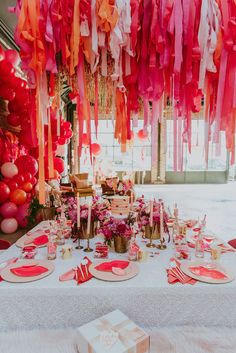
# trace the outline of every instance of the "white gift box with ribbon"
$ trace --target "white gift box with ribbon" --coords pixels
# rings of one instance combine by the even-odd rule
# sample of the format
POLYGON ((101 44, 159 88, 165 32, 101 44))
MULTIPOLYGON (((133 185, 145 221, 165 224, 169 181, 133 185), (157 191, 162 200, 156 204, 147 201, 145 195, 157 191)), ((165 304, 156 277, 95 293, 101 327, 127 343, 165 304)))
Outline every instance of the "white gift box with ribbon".
POLYGON ((116 310, 77 329, 77 344, 79 353, 149 353, 150 339, 147 333, 146 333, 119 310, 116 310))

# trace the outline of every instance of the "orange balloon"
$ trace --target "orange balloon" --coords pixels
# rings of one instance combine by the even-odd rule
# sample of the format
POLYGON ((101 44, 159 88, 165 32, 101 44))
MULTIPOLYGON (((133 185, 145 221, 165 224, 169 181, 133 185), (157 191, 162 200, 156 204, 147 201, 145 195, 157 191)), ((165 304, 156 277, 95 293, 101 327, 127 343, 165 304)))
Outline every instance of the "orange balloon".
POLYGON ((25 191, 20 189, 17 189, 13 191, 10 195, 10 201, 16 204, 16 205, 20 205, 25 203, 27 198, 27 195, 25 191))
POLYGON ((32 183, 28 182, 27 182, 23 184, 23 187, 22 187, 25 192, 29 192, 32 191, 33 187, 32 183))

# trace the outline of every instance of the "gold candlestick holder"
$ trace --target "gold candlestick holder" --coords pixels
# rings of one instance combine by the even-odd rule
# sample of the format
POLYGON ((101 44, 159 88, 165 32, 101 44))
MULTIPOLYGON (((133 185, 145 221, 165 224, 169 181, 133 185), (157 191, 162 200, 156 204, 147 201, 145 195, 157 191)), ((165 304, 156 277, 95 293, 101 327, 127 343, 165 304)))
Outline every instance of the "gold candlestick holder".
POLYGON ((74 248, 79 250, 83 249, 83 246, 81 246, 81 228, 76 226, 78 225, 76 223, 74 230, 77 237, 78 243, 76 247, 74 248))
POLYGON ((84 252, 92 252, 93 250, 94 249, 90 248, 90 239, 88 236, 87 241, 87 246, 84 250, 84 252))
POLYGON ((160 245, 159 243, 156 247, 160 250, 164 250, 168 247, 165 245, 165 239, 161 238, 163 239, 160 239, 160 245))
POLYGON ((153 242, 153 229, 154 231, 153 226, 150 226, 150 239, 149 237, 150 241, 150 242, 146 244, 146 247, 151 248, 157 247, 156 246, 153 242))
POLYGON ((79 236, 78 239, 78 245, 74 248, 79 250, 83 249, 83 246, 81 244, 81 240, 79 236))

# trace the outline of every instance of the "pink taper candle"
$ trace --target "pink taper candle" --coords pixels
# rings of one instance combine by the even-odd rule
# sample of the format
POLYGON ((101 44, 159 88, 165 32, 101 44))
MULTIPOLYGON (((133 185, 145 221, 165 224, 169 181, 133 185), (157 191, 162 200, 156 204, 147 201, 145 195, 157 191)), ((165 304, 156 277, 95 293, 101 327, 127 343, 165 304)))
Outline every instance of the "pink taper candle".
POLYGON ((150 227, 153 227, 153 209, 154 201, 152 200, 150 200, 150 227))
POLYGON ((77 194, 77 228, 80 228, 80 204, 79 191, 77 194))
POLYGON ((87 228, 87 235, 91 234, 90 233, 91 219, 92 204, 90 202, 89 204, 88 209, 88 213, 87 228))

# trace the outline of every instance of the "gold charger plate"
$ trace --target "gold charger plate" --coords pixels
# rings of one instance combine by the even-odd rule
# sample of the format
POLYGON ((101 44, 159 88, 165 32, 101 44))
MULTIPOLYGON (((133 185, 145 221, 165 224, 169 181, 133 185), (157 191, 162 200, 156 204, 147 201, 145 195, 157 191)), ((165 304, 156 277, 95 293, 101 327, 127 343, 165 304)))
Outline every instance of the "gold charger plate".
POLYGON ((223 284, 228 283, 234 280, 234 276, 231 272, 226 269, 221 265, 217 263, 215 264, 208 262, 199 260, 197 261, 190 261, 183 263, 182 263, 180 267, 183 272, 190 277, 199 281, 211 284, 223 284), (227 277, 228 278, 222 279, 217 279, 205 276, 194 274, 189 268, 195 266, 203 266, 209 269, 216 270, 224 273, 227 277))
POLYGON ((108 260, 99 260, 93 263, 89 268, 90 273, 96 278, 100 280, 107 281, 115 282, 124 281, 128 280, 136 276, 139 272, 139 268, 137 264, 133 262, 129 262, 129 266, 126 268, 127 274, 123 276, 119 276, 114 274, 111 272, 105 272, 96 270, 95 267, 100 264, 106 262, 114 261, 117 259, 110 259, 108 260))
POLYGON ((5 281, 15 283, 25 283, 39 280, 48 276, 54 271, 55 267, 53 263, 47 260, 25 260, 23 261, 18 261, 15 263, 8 266, 1 271, 1 276, 5 281), (18 276, 14 275, 10 270, 10 269, 19 267, 23 266, 27 265, 26 266, 32 265, 35 264, 44 267, 48 269, 48 271, 40 275, 28 277, 18 276))

